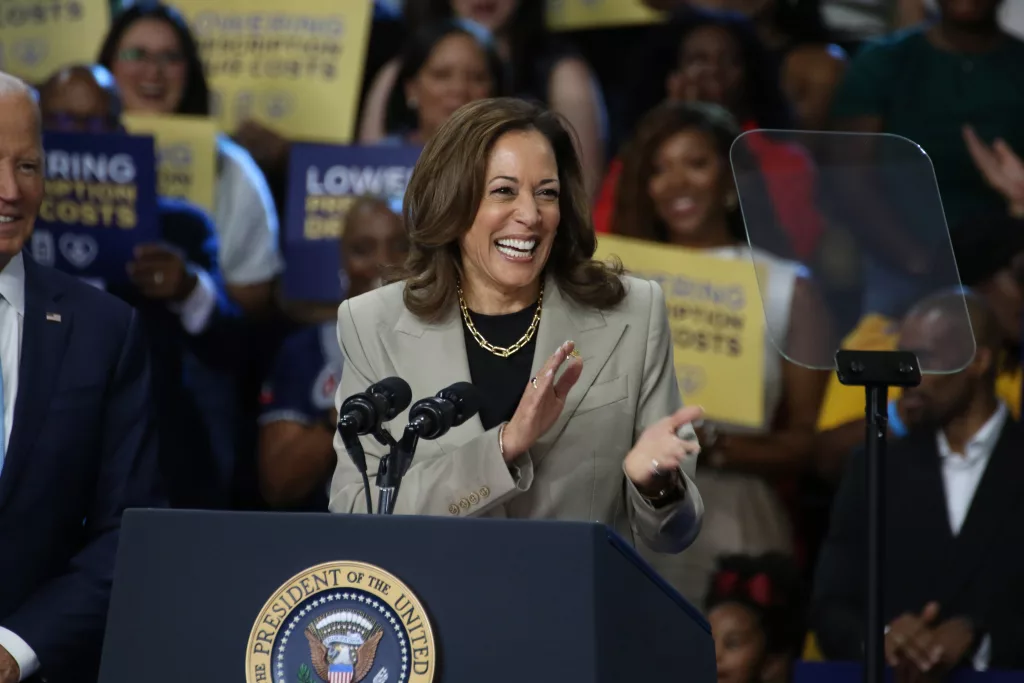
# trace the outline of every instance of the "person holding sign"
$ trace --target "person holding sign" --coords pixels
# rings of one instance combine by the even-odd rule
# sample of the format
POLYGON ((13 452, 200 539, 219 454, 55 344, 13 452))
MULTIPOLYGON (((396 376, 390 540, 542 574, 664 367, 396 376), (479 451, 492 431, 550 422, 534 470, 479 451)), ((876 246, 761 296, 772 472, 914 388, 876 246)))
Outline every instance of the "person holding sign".
POLYGON ((44 195, 44 156, 39 111, 28 85, 0 72, 0 550, 0 683, 15 683, 26 679, 65 683, 96 682, 122 513, 129 507, 151 507, 161 503, 155 492, 157 447, 150 400, 150 366, 139 317, 128 304, 73 277, 37 264, 23 251, 34 227, 44 195))
MULTIPOLYGON (((213 424, 222 411, 211 397, 230 392, 230 384, 216 377, 219 371, 232 369, 240 339, 235 323, 238 314, 229 303, 217 262, 217 241, 210 220, 203 211, 183 201, 161 198, 158 203, 161 242, 136 245, 134 259, 125 265, 132 284, 108 289, 138 310, 154 357, 153 383, 155 403, 158 409, 161 468, 170 504, 175 507, 220 508, 228 506, 232 455, 216 452, 210 433, 228 429, 232 426, 213 424), (181 429, 186 424, 203 424, 205 429, 181 429)), ((58 70, 40 89, 40 105, 45 129, 61 132, 123 133, 120 95, 113 77, 104 67, 77 65, 58 70)))
MULTIPOLYGON (((624 275, 592 257, 597 243, 588 216, 585 184, 572 134, 555 115, 523 100, 501 98, 476 101, 457 111, 427 143, 407 187, 404 210, 411 251, 399 281, 342 303, 337 320, 344 367, 335 405, 383 378, 397 375, 409 382, 415 397, 429 396, 458 381, 471 381, 481 393, 480 413, 437 440, 422 442, 402 485, 395 511, 400 514, 598 520, 660 552, 680 552, 699 532, 704 507, 694 481, 698 445, 690 423, 703 415, 700 407, 681 407, 663 295, 656 284, 624 275)), ((337 466, 331 487, 330 510, 343 513, 365 510, 363 479, 336 435, 337 466)), ((362 439, 372 474, 384 450, 373 438, 362 439)), ((404 425, 408 411, 390 424, 404 425)))
MULTIPOLYGON (((126 111, 133 114, 175 114, 201 116, 210 116, 210 95, 196 43, 185 21, 176 10, 158 3, 135 3, 117 16, 103 44, 98 61, 113 73, 122 92, 126 111)), ((248 315, 262 315, 274 306, 274 280, 284 268, 278 245, 278 220, 273 200, 265 178, 251 157, 242 147, 222 136, 218 138, 218 165, 214 220, 220 243, 220 260, 230 295, 248 315)))
POLYGON ((701 474, 701 484, 707 505, 706 529, 689 552, 679 558, 652 558, 652 562, 690 598, 700 599, 716 558, 721 554, 790 551, 793 547, 788 516, 768 477, 800 474, 809 467, 813 454, 815 423, 828 375, 784 362, 774 344, 825 344, 816 325, 824 317, 816 312, 819 305, 800 266, 759 250, 752 252, 748 246, 729 167, 729 150, 739 130, 732 116, 716 105, 667 103, 648 113, 627 149, 612 225, 613 233, 700 250, 712 259, 751 260, 767 272, 770 310, 767 319, 782 326, 764 337, 764 376, 750 378, 751 384, 741 390, 763 391, 766 420, 761 428, 752 430, 721 423, 714 438, 708 432, 702 441, 708 470, 701 474))
MULTIPOLYGON (((510 78, 509 94, 545 103, 568 120, 578 136, 589 197, 596 192, 604 166, 604 148, 607 137, 604 121, 607 115, 599 84, 589 65, 577 54, 555 43, 545 26, 545 3, 534 0, 495 0, 486 4, 467 0, 406 0, 403 10, 412 33, 425 25, 454 18, 475 22, 493 34, 510 78)), ((364 100, 358 139, 363 144, 374 144, 387 136, 385 127, 387 103, 395 86, 401 63, 394 59, 378 71, 364 100)))
MULTIPOLYGON (((326 510, 328 486, 337 461, 332 442, 337 426, 337 414, 333 406, 334 393, 341 379, 342 361, 333 321, 299 331, 285 341, 261 395, 263 411, 260 417, 259 460, 260 487, 265 501, 275 508, 326 510)), ((340 244, 342 292, 353 299, 380 286, 383 268, 399 266, 408 253, 408 240, 401 218, 390 209, 386 199, 363 196, 354 202, 346 215, 340 244)))

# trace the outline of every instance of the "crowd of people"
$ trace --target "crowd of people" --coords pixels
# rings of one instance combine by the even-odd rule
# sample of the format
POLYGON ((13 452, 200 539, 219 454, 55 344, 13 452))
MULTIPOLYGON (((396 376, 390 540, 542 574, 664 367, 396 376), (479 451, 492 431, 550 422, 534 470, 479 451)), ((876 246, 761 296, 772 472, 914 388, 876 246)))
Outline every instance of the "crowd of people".
MULTIPOLYGON (((905 675, 943 675, 957 666, 1024 669, 1024 564, 1005 519, 1015 509, 1022 392, 1020 344, 1024 323, 1024 160, 1024 22, 1016 0, 645 0, 668 15, 655 25, 555 34, 545 28, 543 3, 531 0, 377 2, 355 143, 428 147, 431 162, 443 168, 430 144, 456 113, 476 101, 505 97, 537 102, 567 124, 580 165, 578 193, 560 164, 561 195, 540 195, 537 222, 545 226, 545 203, 562 208, 560 232, 573 235, 572 259, 605 234, 685 247, 719 260, 751 262, 761 267, 766 324, 762 387, 766 419, 759 429, 706 422, 695 427, 701 454, 682 468, 684 488, 696 484, 704 518, 677 555, 638 545, 648 562, 709 616, 715 638, 720 680, 741 683, 787 681, 798 658, 859 659, 863 650, 865 537, 864 391, 785 358, 821 358, 834 350, 819 323, 831 308, 848 312, 838 334, 851 349, 906 349, 957 369, 893 396, 889 407, 886 656, 905 675), (864 228, 863 239, 837 240, 836 218, 817 202, 818 171, 810 155, 762 130, 836 131, 902 136, 920 145, 931 159, 965 296, 922 288, 935 246, 925 229, 864 228), (744 134, 755 167, 787 170, 782 183, 766 170, 764 193, 781 249, 751 247, 729 155, 744 134), (820 273, 838 268, 853 272, 858 301, 840 306, 820 273), (966 306, 974 336, 960 324, 966 306)), ((150 355, 160 498, 177 508, 347 512, 360 509, 360 478, 336 442, 338 388, 365 389, 364 370, 386 356, 385 341, 367 342, 361 330, 396 326, 383 309, 284 299, 279 281, 290 262, 280 246, 290 142, 277 131, 249 120, 217 138, 215 208, 208 213, 182 200, 159 201, 159 243, 139 245, 127 266, 131 285, 111 292, 132 306, 150 355), (346 377, 343 351, 359 375, 346 377)), ((542 380, 527 365, 499 366, 476 352, 476 335, 513 342, 545 309, 558 311, 560 295, 539 276, 541 299, 507 310, 457 286, 456 267, 423 246, 434 238, 417 232, 431 207, 421 206, 413 227, 383 196, 355 200, 341 229, 339 278, 345 301, 374 292, 399 272, 423 285, 407 308, 429 317, 457 295, 465 318, 469 369, 505 379, 480 413, 512 475, 510 492, 535 476, 528 452, 544 434, 526 436, 517 412, 542 380)), ((211 115, 211 95, 197 41, 174 7, 146 1, 118 7, 95 64, 68 64, 34 87, 44 130, 123 134, 126 113, 211 115)), ((42 667, 60 682, 59 643, 48 642, 0 588, 0 683, 26 680, 42 667)), ((25 315, 8 281, 14 259, 0 270, 1 437, 11 438, 17 385, 9 377, 20 339, 3 306, 25 315)), ((596 518, 589 491, 584 505, 506 506, 508 516, 596 518)), ((403 491, 408 513, 421 504, 447 515, 443 491, 413 484, 403 491)), ((474 241, 468 224, 447 226, 470 271, 481 248, 474 241)), ((571 296, 600 299, 592 271, 571 296)), ((648 482, 638 473, 634 513, 643 518, 648 482)), ((6 178, 0 178, 0 205, 12 204, 6 178)), ((507 154, 530 154, 526 136, 507 154)), ((606 522, 619 521, 611 491, 606 522)), ((573 368, 571 344, 556 352, 573 368)), ((552 143, 558 164, 571 158, 552 143)), ((9 142, 0 128, 0 159, 9 142)))

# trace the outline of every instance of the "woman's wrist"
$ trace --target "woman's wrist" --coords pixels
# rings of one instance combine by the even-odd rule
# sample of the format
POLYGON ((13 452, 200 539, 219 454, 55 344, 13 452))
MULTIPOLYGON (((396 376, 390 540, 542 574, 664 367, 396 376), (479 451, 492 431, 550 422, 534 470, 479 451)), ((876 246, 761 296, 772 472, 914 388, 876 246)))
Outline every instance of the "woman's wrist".
POLYGON ((510 428, 511 422, 508 421, 501 424, 498 431, 499 452, 506 463, 510 463, 518 458, 526 449, 520 449, 514 433, 514 428, 510 428))

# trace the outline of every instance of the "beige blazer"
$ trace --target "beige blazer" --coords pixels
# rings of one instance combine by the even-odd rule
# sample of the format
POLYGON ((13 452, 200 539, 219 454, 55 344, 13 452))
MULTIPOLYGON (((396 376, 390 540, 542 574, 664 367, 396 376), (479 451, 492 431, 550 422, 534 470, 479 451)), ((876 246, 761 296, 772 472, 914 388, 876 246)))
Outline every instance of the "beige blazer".
MULTIPOLYGON (((583 374, 566 398, 564 410, 552 428, 525 454, 509 467, 500 454, 497 428, 485 432, 477 416, 435 441, 420 441, 412 464, 402 483, 395 513, 595 521, 609 525, 635 544, 638 536, 654 551, 679 552, 689 545, 699 532, 704 506, 694 482, 696 459, 689 459, 681 469, 686 488, 682 501, 655 510, 624 475, 623 460, 644 429, 682 406, 674 369, 671 336, 663 294, 658 284, 624 276, 628 296, 617 307, 605 311, 583 308, 562 295, 552 279, 547 281, 533 364, 534 374, 562 342, 573 339, 583 360, 583 374)), ((403 307, 403 283, 395 283, 343 303, 339 310, 338 337, 345 364, 335 404, 388 376, 400 376, 412 386, 414 401, 431 395, 454 382, 470 380, 462 320, 457 307, 439 323, 425 323, 403 307)), ((334 512, 365 511, 362 479, 336 434, 334 445, 339 459, 330 490, 330 509, 334 512)), ((383 448, 371 437, 362 438, 372 483, 383 448)), ((393 436, 399 439, 408 419, 407 411, 388 425, 393 436)))

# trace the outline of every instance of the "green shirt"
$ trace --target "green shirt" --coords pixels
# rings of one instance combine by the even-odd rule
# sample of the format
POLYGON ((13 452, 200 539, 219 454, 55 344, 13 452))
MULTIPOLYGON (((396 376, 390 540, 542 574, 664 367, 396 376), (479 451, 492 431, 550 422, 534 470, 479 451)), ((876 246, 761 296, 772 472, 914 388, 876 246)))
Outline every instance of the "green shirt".
POLYGON ((1005 200, 987 185, 970 156, 962 137, 962 125, 971 124, 982 139, 989 142, 1000 136, 1020 153, 1024 155, 1024 42, 1008 37, 993 51, 982 54, 960 54, 939 50, 927 40, 922 29, 911 29, 867 45, 852 62, 834 100, 833 114, 838 120, 871 115, 882 118, 884 132, 906 137, 920 145, 932 160, 948 224, 951 230, 965 219, 982 214, 991 214, 1006 211, 1005 200))

